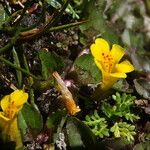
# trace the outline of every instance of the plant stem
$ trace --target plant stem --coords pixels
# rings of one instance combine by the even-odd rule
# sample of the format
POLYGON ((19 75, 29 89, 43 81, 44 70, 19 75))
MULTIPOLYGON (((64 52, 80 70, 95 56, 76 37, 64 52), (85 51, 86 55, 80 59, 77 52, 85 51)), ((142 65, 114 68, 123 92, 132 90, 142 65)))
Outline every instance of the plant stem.
POLYGON ((29 68, 26 57, 23 51, 23 60, 24 66, 28 72, 30 72, 29 69, 29 68))
MULTIPOLYGON (((29 83, 29 85, 30 89, 29 87, 30 99, 31 104, 39 113, 39 110, 36 104, 35 103, 34 90, 32 87, 32 86, 34 83, 33 79, 29 77, 29 81, 28 79, 29 83)), ((24 52, 23 55, 23 59, 24 65, 27 71, 29 72, 29 68, 24 52)))
POLYGON ((4 52, 10 48, 11 46, 12 48, 13 42, 11 42, 9 43, 3 47, 1 48, 0 49, 0 54, 4 52))
POLYGON ((41 78, 39 78, 34 75, 28 71, 22 68, 17 66, 4 58, 1 56, 0 57, 1 62, 2 61, 7 65, 11 66, 11 67, 16 69, 28 75, 29 76, 30 76, 35 79, 37 80, 41 80, 41 78))
MULTIPOLYGON (((33 108, 35 108, 39 113, 39 110, 36 104, 35 103, 34 92, 33 88, 30 88, 29 92, 30 94, 30 101, 33 108)), ((30 81, 29 80, 29 82, 30 82, 30 81)))
POLYGON ((67 120, 68 116, 68 114, 66 114, 66 115, 62 117, 61 121, 57 129, 57 133, 61 133, 63 129, 64 125, 67 120))
MULTIPOLYGON (((20 63, 18 55, 14 47, 13 48, 12 52, 13 54, 14 64, 19 67, 20 67, 20 63)), ((17 70, 16 68, 16 73, 18 81, 18 84, 21 89, 22 83, 22 72, 17 70)))
POLYGON ((63 25, 55 27, 52 27, 48 30, 46 31, 49 32, 55 31, 68 28, 73 27, 79 25, 80 25, 87 22, 88 21, 79 21, 81 22, 76 22, 63 25))

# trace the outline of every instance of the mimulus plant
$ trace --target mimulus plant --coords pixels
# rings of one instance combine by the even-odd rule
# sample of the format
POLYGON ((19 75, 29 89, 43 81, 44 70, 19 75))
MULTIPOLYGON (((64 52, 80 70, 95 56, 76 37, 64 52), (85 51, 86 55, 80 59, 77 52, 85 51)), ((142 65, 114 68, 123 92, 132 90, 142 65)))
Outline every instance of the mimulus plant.
POLYGON ((125 53, 125 50, 120 46, 116 44, 114 44, 113 43, 112 48, 110 51, 110 47, 107 41, 101 38, 97 38, 95 41, 95 43, 91 45, 91 52, 94 57, 94 60, 98 68, 101 70, 102 74, 102 87, 101 85, 102 90, 106 90, 112 87, 115 82, 120 78, 125 78, 127 77, 126 73, 128 73, 134 70, 134 68, 132 64, 127 60, 125 60, 120 63, 119 62, 125 53))

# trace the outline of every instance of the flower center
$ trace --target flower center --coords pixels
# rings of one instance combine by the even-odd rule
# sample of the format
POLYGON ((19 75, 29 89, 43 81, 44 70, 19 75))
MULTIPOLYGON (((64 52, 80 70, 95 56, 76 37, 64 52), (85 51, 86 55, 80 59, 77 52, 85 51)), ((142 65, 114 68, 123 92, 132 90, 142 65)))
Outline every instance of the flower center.
POLYGON ((17 109, 14 103, 14 101, 10 102, 9 102, 8 106, 5 110, 4 113, 5 117, 10 118, 8 119, 13 119, 14 115, 15 117, 16 109, 17 109))
POLYGON ((111 54, 103 53, 101 53, 102 58, 101 56, 102 60, 101 63, 102 61, 102 66, 105 72, 111 73, 113 68, 114 62, 113 58, 111 54))

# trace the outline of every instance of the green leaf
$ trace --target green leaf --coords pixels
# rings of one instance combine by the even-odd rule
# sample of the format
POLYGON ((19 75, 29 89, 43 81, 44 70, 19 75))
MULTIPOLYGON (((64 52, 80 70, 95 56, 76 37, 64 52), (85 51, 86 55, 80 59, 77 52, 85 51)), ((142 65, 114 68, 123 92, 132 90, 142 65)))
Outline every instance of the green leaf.
POLYGON ((114 133, 114 135, 116 138, 121 137, 125 138, 129 141, 133 141, 134 139, 134 137, 133 136, 137 133, 133 130, 135 130, 135 126, 127 123, 125 122, 121 122, 117 123, 117 122, 111 127, 110 131, 114 133))
POLYGON ((150 146, 150 141, 148 141, 141 143, 137 144, 134 146, 134 150, 149 150, 150 146))
POLYGON ((43 76, 45 80, 49 78, 52 74, 54 71, 61 71, 63 69, 64 65, 63 61, 62 61, 61 57, 54 53, 45 51, 44 50, 40 50, 42 51, 39 51, 39 57, 41 61, 42 69, 42 76, 43 76))
POLYGON ((26 133, 27 129, 37 129, 39 132, 43 127, 43 120, 41 115, 37 110, 33 108, 30 104, 26 103, 23 107, 21 111, 19 112, 18 121, 19 119, 19 124, 20 128, 24 135, 26 133))
POLYGON ((82 39, 83 43, 81 44, 86 44, 93 40, 93 37, 96 37, 101 36, 107 40, 112 43, 118 43, 118 36, 117 38, 115 31, 114 33, 114 29, 107 25, 106 21, 106 17, 104 15, 105 8, 107 7, 107 2, 104 0, 96 0, 94 1, 92 0, 88 2, 86 0, 85 7, 84 5, 85 9, 84 11, 86 18, 88 15, 88 22, 80 26, 80 29, 84 36, 82 39))
POLYGON ((100 117, 97 112, 98 111, 94 111, 94 114, 90 116, 88 114, 85 118, 85 119, 84 123, 90 127, 92 131, 95 135, 101 137, 99 138, 103 138, 105 136, 109 136, 109 131, 107 127, 107 120, 106 122, 105 118, 100 117))
MULTIPOLYGON (((134 146, 134 150, 147 150, 145 148, 145 144, 143 144, 139 143, 141 144, 137 144, 134 146)), ((150 144, 149 145, 150 147, 150 144)))
POLYGON ((33 87, 35 90, 42 92, 43 90, 43 92, 49 89, 50 89, 50 87, 54 86, 55 81, 52 77, 52 79, 48 79, 44 81, 34 80, 33 87))
MULTIPOLYGON (((20 63, 18 55, 14 47, 13 46, 13 51, 12 49, 13 54, 14 64, 18 67, 20 67, 20 63)), ((16 73, 18 81, 18 84, 21 89, 22 81, 22 72, 16 69, 16 73)))
POLYGON ((68 138, 69 144, 71 148, 79 148, 94 149, 96 145, 95 146, 96 139, 94 135, 91 131, 87 125, 86 125, 81 121, 74 117, 69 117, 71 118, 68 118, 66 126, 68 138))
POLYGON ((0 23, 0 27, 4 24, 2 23, 6 23, 5 22, 8 17, 2 5, 0 5, 0 21, 1 19, 0 23))
MULTIPOLYGON (((140 50, 128 49, 128 53, 129 53, 133 64, 136 69, 136 70, 141 72, 146 73, 150 72, 150 52, 148 51, 142 50, 140 47, 140 50)), ((139 44, 138 44, 136 45, 141 45, 139 44)))
POLYGON ((134 82, 135 88, 136 90, 139 94, 140 95, 144 98, 150 100, 150 81, 149 81, 146 79, 135 79, 134 82))
POLYGON ((80 82, 80 84, 85 84, 100 83, 101 79, 101 72, 98 68, 95 63, 92 55, 90 54, 85 54, 76 59, 74 64, 76 72, 77 72, 78 78, 80 82))
POLYGON ((84 147, 84 142, 83 144, 82 138, 79 132, 78 133, 78 128, 76 126, 73 121, 69 120, 68 120, 66 128, 68 130, 68 134, 69 144, 71 147, 84 147))
POLYGON ((19 111, 18 120, 19 127, 21 130, 21 132, 23 136, 23 138, 26 134, 28 127, 26 120, 24 118, 22 113, 20 112, 19 111))
POLYGON ((119 81, 117 82, 113 85, 113 89, 114 89, 119 92, 132 93, 133 93, 133 89, 130 88, 128 83, 127 83, 125 79, 119 79, 121 80, 117 80, 119 81))
POLYGON ((125 120, 130 120, 132 122, 139 119, 139 116, 135 115, 129 111, 131 111, 131 108, 130 107, 134 105, 134 101, 136 97, 131 95, 131 94, 122 93, 124 94, 120 95, 120 93, 116 92, 116 95, 112 95, 112 99, 116 102, 115 103, 113 106, 106 102, 103 102, 102 106, 102 110, 105 115, 109 118, 114 117, 112 116, 124 117, 127 119, 125 120))
POLYGON ((123 93, 121 96, 117 91, 116 95, 112 95, 112 97, 115 101, 118 108, 118 109, 123 110, 128 110, 130 106, 134 104, 134 99, 135 101, 136 97, 131 95, 132 94, 129 94, 123 93))
POLYGON ((102 110, 105 115, 109 118, 114 114, 114 110, 112 106, 109 104, 105 102, 102 104, 102 110))
MULTIPOLYGON (((71 14, 73 18, 79 19, 79 17, 75 10, 73 8, 69 3, 65 11, 67 12, 65 13, 71 14)), ((53 7, 57 9, 60 9, 62 6, 63 5, 56 0, 47 0, 47 3, 51 5, 53 7)))
POLYGON ((144 43, 143 38, 144 40, 144 34, 142 33, 140 33, 136 35, 134 31, 133 30, 125 29, 122 35, 122 39, 125 45, 127 45, 129 47, 133 47, 137 49, 143 49, 144 43))
POLYGON ((134 34, 136 33, 131 31, 129 32, 131 41, 131 46, 137 49, 143 49, 144 43, 143 38, 144 40, 145 35, 141 33, 140 33, 136 35, 134 34), (137 45, 137 43, 138 43, 138 44, 137 45))
POLYGON ((61 4, 56 0, 46 0, 48 4, 49 4, 53 7, 57 9, 61 8, 61 4))
POLYGON ((113 132, 114 132, 114 136, 117 138, 120 137, 120 133, 118 123, 115 123, 113 127, 111 127, 110 131, 113 132))
POLYGON ((108 139, 104 139, 102 143, 107 147, 107 150, 126 150, 128 146, 129 147, 132 147, 133 143, 133 141, 129 141, 125 138, 106 138, 108 139))
POLYGON ((60 122, 63 116, 64 117, 66 115, 66 111, 65 111, 61 110, 63 111, 58 111, 50 115, 47 119, 46 124, 47 128, 52 128, 56 129, 60 122))
POLYGON ((135 115, 131 113, 125 113, 125 117, 126 119, 132 121, 130 122, 134 122, 134 120, 136 120, 140 119, 140 117, 135 115))
MULTIPOLYGON (((92 35, 88 34, 92 32, 89 32, 90 30, 94 31, 98 32, 96 33, 99 34, 101 30, 103 32, 106 28, 104 21, 103 14, 103 12, 105 8, 105 0, 96 0, 96 2, 94 1, 86 2, 85 4, 85 8, 84 13, 89 16, 89 21, 85 24, 80 26, 81 31, 85 34, 91 38, 95 35, 91 34, 92 35)), ((93 32, 94 33, 96 32, 93 32)))

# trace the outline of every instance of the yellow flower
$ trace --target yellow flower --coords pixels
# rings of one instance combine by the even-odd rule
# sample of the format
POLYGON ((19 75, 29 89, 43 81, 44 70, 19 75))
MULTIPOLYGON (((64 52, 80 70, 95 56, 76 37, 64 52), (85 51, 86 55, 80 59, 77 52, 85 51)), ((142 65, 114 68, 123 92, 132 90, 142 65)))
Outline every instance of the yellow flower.
POLYGON ((95 43, 91 45, 91 52, 94 57, 95 62, 99 69, 101 70, 102 74, 102 84, 101 88, 104 90, 106 90, 112 87, 115 82, 116 82, 118 78, 125 78, 127 77, 126 73, 128 73, 134 70, 134 68, 132 64, 129 61, 125 60, 120 63, 119 62, 125 53, 124 49, 120 46, 116 44, 114 44, 113 43, 112 48, 110 51, 110 47, 108 43, 108 42, 101 38, 97 38, 95 41, 95 43))
POLYGON ((21 147, 22 145, 21 137, 17 122, 17 116, 18 112, 22 109, 23 105, 27 100, 28 98, 28 94, 21 90, 15 90, 14 92, 9 95, 3 97, 0 103, 2 110, 0 113, 0 127, 2 131, 2 136, 4 137, 8 137, 11 141, 15 141, 17 147, 21 147))
POLYGON ((62 96, 61 94, 62 98, 61 96, 62 101, 64 104, 70 115, 74 115, 81 110, 80 109, 79 107, 78 107, 73 99, 73 97, 71 93, 66 86, 64 82, 56 71, 55 73, 54 71, 53 76, 54 76, 58 83, 58 87, 61 92, 62 96))

